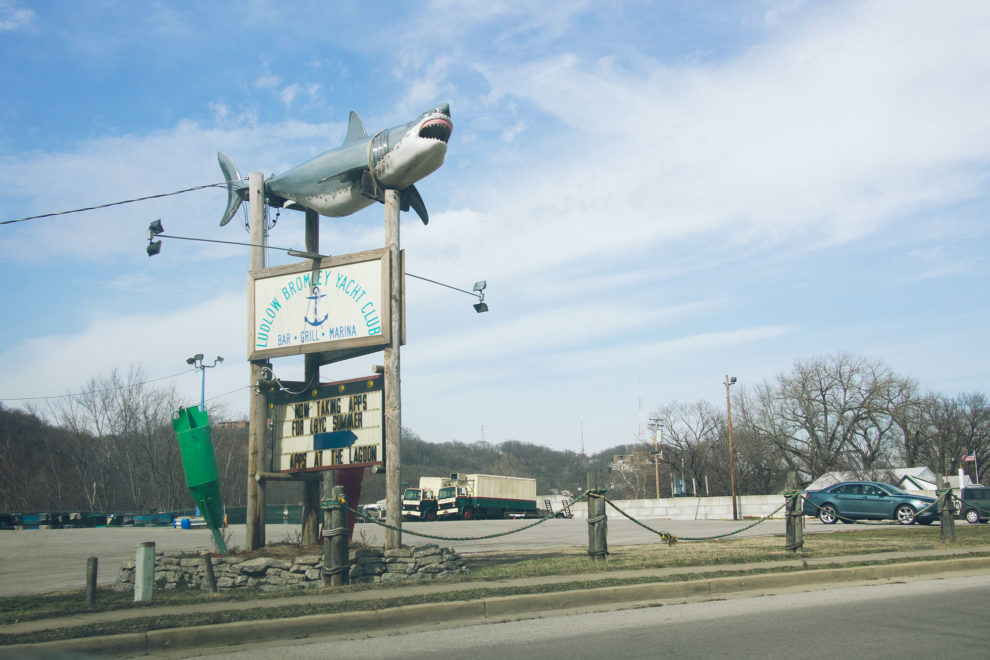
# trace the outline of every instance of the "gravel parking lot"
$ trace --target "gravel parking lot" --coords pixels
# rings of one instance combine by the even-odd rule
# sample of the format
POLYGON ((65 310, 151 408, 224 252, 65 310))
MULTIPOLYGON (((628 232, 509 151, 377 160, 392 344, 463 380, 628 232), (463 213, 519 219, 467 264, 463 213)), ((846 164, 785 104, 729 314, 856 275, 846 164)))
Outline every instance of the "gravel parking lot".
MULTIPOLYGON (((166 527, 116 527, 112 528, 50 529, 0 531, 0 596, 84 588, 87 557, 98 557, 98 581, 102 586, 114 583, 122 563, 134 558, 137 547, 144 542, 155 542, 157 552, 214 551, 212 537, 208 529, 183 530, 166 527)), ((437 544, 450 546, 460 553, 546 548, 587 545, 587 524, 585 520, 554 519, 515 534, 480 540, 464 541, 440 540, 415 536, 412 532, 451 537, 478 537, 524 527, 534 520, 496 520, 412 523, 404 523, 403 543, 409 545, 437 544)), ((647 520, 651 527, 680 536, 703 537, 726 533, 748 525, 753 521, 695 521, 647 520)), ((628 520, 610 517, 608 524, 608 542, 610 546, 658 543, 655 535, 628 520)), ((270 524, 266 526, 267 542, 296 541, 302 532, 299 525, 270 524)), ((375 546, 383 545, 384 528, 370 523, 355 525, 354 540, 375 546)), ((769 520, 739 534, 745 536, 784 534, 783 520, 769 520)), ((230 548, 243 548, 245 544, 245 525, 230 527, 230 548)), ((807 532, 830 532, 835 526, 827 527, 812 519, 806 519, 807 532)), ((843 525, 844 532, 861 525, 843 525)))

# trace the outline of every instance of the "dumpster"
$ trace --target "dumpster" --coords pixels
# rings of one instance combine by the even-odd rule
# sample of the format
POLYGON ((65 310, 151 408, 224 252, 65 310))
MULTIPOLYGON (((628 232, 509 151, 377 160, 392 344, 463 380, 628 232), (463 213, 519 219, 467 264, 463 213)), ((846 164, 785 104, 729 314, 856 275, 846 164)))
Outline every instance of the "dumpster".
POLYGON ((229 553, 219 531, 223 521, 223 514, 219 479, 207 412, 195 406, 180 409, 173 420, 173 426, 176 432, 188 488, 215 540, 218 548, 224 554, 229 553))

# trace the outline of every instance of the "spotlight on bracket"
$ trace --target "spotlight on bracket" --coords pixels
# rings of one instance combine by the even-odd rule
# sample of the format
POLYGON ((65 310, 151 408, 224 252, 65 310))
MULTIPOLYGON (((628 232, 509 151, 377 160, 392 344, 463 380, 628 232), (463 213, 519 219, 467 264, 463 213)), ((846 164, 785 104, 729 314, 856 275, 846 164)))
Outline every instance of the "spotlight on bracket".
POLYGON ((149 257, 156 255, 160 252, 162 243, 160 240, 156 241, 153 238, 164 232, 163 226, 160 219, 157 219, 149 224, 148 231, 148 239, 149 243, 147 247, 147 253, 149 257))
POLYGON ((487 285, 486 281, 479 281, 474 284, 473 290, 479 298, 479 302, 473 305, 473 306, 477 313, 488 312, 488 307, 484 300, 484 291, 487 285))

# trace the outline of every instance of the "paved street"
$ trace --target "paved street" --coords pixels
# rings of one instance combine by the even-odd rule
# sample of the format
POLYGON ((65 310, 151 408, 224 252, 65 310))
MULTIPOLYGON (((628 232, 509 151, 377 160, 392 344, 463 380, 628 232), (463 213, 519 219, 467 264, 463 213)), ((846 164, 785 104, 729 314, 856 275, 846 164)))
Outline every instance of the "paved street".
POLYGON ((220 659, 256 659, 278 657, 284 660, 319 658, 433 659, 439 656, 480 660, 512 658, 539 658, 546 660, 620 657, 624 660, 666 658, 846 658, 895 659, 945 656, 986 657, 985 607, 990 575, 844 588, 821 591, 767 595, 605 612, 566 613, 525 620, 435 629, 435 622, 422 622, 416 630, 360 631, 318 639, 296 640, 257 644, 224 651, 192 651, 178 655, 220 659), (923 616, 936 611, 938 616, 923 616))
MULTIPOLYGON (((163 527, 114 528, 0 531, 0 595, 47 592, 84 587, 87 557, 98 557, 98 581, 102 586, 113 583, 123 562, 133 559, 137 546, 144 542, 155 542, 157 551, 171 552, 214 550, 212 538, 208 529, 183 530, 163 527)), ((587 545, 587 524, 585 520, 554 519, 518 533, 483 540, 461 541, 440 540, 415 536, 414 532, 450 537, 478 537, 528 526, 533 520, 503 520, 405 523, 403 541, 407 545, 439 544, 451 546, 463 554, 478 552, 519 549, 531 549, 587 545)), ((749 525, 753 521, 693 521, 645 520, 647 524, 660 531, 670 532, 680 537, 704 537, 727 533, 749 525)), ((657 543, 655 535, 628 520, 609 516, 608 541, 610 546, 657 543)), ((355 526, 354 540, 381 547, 384 537, 384 527, 364 522, 355 526)), ((300 525, 273 524, 265 527, 268 543, 299 539, 300 525)), ((769 520, 739 534, 745 536, 784 534, 783 520, 769 520)), ((810 518, 805 524, 808 533, 856 529, 864 525, 825 526, 810 518)), ((229 546, 243 548, 245 544, 245 526, 231 526, 229 546)))

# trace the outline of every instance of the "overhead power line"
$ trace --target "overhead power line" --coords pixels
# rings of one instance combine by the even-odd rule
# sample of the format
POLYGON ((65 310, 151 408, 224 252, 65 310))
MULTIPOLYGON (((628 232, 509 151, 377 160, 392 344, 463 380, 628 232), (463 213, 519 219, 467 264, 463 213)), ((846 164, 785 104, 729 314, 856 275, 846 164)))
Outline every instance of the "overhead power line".
POLYGON ((28 401, 37 400, 46 400, 63 398, 78 397, 95 394, 131 389, 151 383, 174 378, 196 370, 192 369, 176 373, 171 375, 117 387, 112 387, 84 392, 48 396, 9 398, 0 398, 0 402, 28 401))
POLYGON ((152 195, 93 206, 70 210, 49 213, 9 220, 0 221, 0 225, 8 225, 28 221, 102 209, 122 205, 138 202, 178 195, 208 188, 227 188, 229 184, 225 182, 221 183, 215 183, 197 186, 172 192, 152 195))

